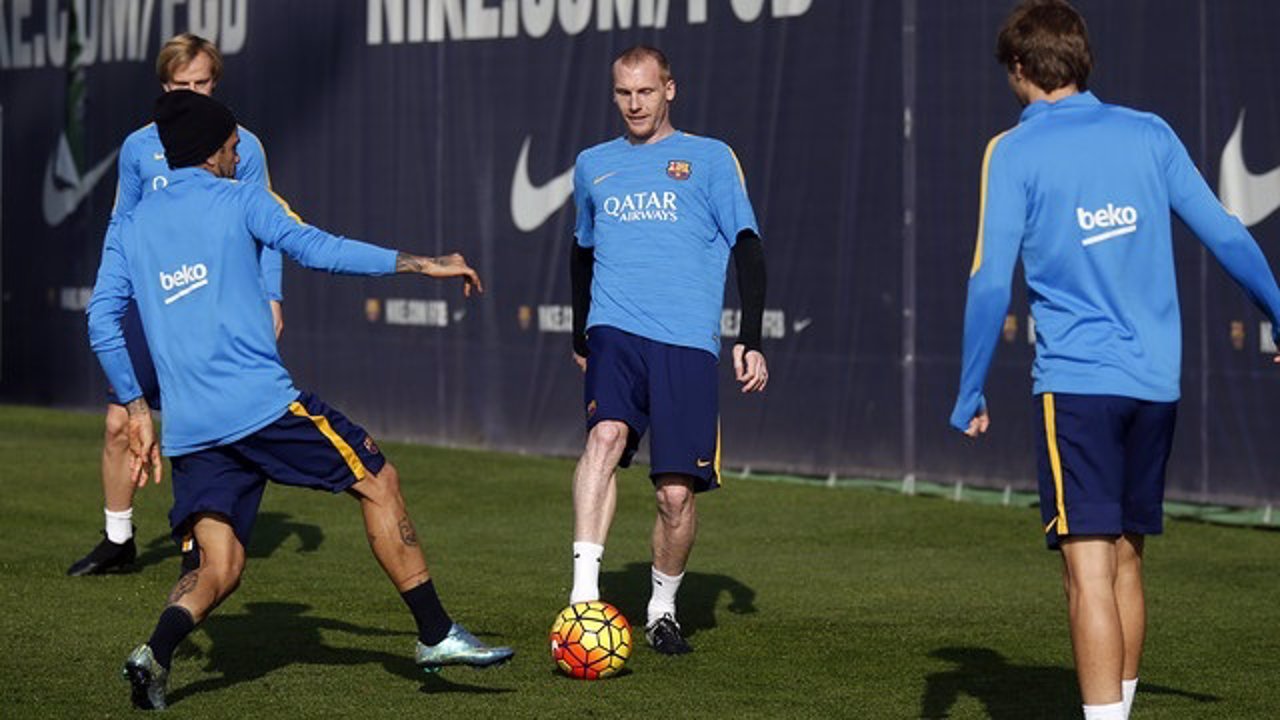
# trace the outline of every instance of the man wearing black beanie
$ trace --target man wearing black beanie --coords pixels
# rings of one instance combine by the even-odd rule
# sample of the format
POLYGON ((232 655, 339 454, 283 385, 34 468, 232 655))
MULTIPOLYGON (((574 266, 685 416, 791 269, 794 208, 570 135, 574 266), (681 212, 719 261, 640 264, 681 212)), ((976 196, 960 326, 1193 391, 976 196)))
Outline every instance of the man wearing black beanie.
POLYGON ((88 307, 90 344, 128 413, 132 481, 160 480, 162 468, 149 408, 132 369, 120 321, 130 300, 136 301, 158 374, 165 415, 161 447, 172 463, 174 503, 169 515, 174 538, 194 536, 200 549, 200 566, 180 578, 149 639, 131 652, 123 668, 136 708, 159 709, 166 707, 166 685, 174 650, 239 585, 262 493, 267 482, 349 494, 358 500, 373 554, 406 603, 417 625, 416 663, 431 673, 446 665, 490 666, 511 659, 511 648, 486 646, 449 616, 438 597, 399 487, 399 477, 369 433, 311 393, 298 391, 279 357, 257 257, 265 246, 283 251, 305 267, 366 276, 413 272, 437 278, 462 278, 464 294, 481 290, 479 276, 459 254, 433 258, 412 255, 336 236, 306 224, 283 200, 261 185, 223 180, 235 176, 239 138, 233 114, 215 99, 180 89, 158 99, 154 120, 171 166, 166 187, 149 194, 109 231, 95 288, 88 307))
MULTIPOLYGON (((114 388, 108 387, 101 469, 104 520, 103 539, 67 569, 68 576, 99 575, 125 569, 137 559, 132 507, 135 487, 129 478, 128 415, 114 388)), ((129 134, 119 150, 116 202, 112 210, 112 223, 132 212, 144 196, 167 187, 171 168, 154 122, 129 134)), ((206 39, 190 33, 181 33, 168 40, 159 51, 155 64, 156 77, 165 92, 187 91, 210 96, 222 79, 223 61, 217 46, 206 39)), ((160 409, 158 381, 136 307, 131 307, 123 319, 133 368, 150 407, 160 409)), ((244 183, 255 183, 271 188, 264 148, 257 136, 246 128, 238 127, 240 162, 234 166, 234 177, 244 183)), ((282 260, 279 252, 265 247, 259 257, 260 275, 267 291, 277 339, 283 330, 282 260)), ((183 538, 182 567, 184 572, 198 566, 198 549, 191 538, 183 538)), ((209 156, 198 156, 197 163, 209 156)))

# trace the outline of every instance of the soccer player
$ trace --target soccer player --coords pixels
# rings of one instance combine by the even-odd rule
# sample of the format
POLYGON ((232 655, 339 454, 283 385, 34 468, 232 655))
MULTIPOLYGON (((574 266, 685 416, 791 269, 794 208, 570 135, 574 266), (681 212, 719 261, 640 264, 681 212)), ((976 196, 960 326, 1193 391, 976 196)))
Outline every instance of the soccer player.
POLYGON ((616 505, 616 468, 628 466, 643 434, 651 428, 651 476, 657 500, 657 517, 652 535, 652 594, 647 608, 646 639, 661 654, 679 654, 691 651, 676 619, 675 600, 695 537, 697 519, 694 494, 719 487, 720 456, 717 375, 725 275, 730 254, 735 258, 742 304, 741 332, 732 350, 735 373, 743 392, 761 392, 768 382, 767 364, 760 346, 766 279, 762 245, 739 163, 725 143, 676 131, 668 114, 677 89, 666 57, 653 47, 637 46, 622 53, 612 65, 613 98, 625 124, 625 135, 581 152, 577 159, 574 180, 577 223, 571 259, 574 312, 574 356, 585 375, 586 447, 574 474, 573 603, 599 599, 599 565, 616 505))
MULTIPOLYGON (((130 481, 127 428, 128 415, 113 386, 108 388, 101 476, 104 495, 105 530, 103 540, 67 570, 69 576, 95 575, 115 571, 132 564, 137 557, 131 511, 135 485, 130 481)), ((169 170, 155 124, 149 124, 131 133, 121 147, 118 163, 118 185, 111 223, 129 213, 144 196, 167 186, 169 170)), ((164 92, 182 88, 211 96, 222 75, 223 61, 217 47, 204 38, 184 32, 168 40, 157 55, 156 72, 164 92)), ((135 375, 152 410, 161 408, 156 374, 135 306, 131 305, 125 317, 124 326, 135 375)), ((240 162, 236 169, 237 180, 270 186, 264 152, 258 137, 241 127, 240 162)), ((265 246, 261 253, 261 276, 266 286, 277 339, 283 327, 281 260, 279 251, 265 246)), ((199 563, 190 538, 184 540, 183 569, 187 570, 199 563)))
POLYGON ((1243 225, 1220 206, 1171 128, 1156 115, 1104 103, 1086 89, 1092 61, 1084 19, 1064 0, 1030 0, 1015 7, 999 31, 996 54, 1023 109, 1019 124, 989 141, 984 159, 978 237, 968 288, 959 393, 949 422, 972 438, 987 432, 990 420, 982 390, 1008 305, 1015 262, 1021 256, 1037 335, 1033 369, 1040 503, 1048 546, 1061 552, 1074 658, 1086 718, 1127 718, 1137 685, 1145 628, 1142 564, 1145 536, 1161 533, 1164 477, 1174 430, 1181 360, 1180 322, 1169 213, 1175 211, 1280 331, 1280 291, 1263 255, 1243 225))
POLYGON ((233 113, 209 96, 175 89, 157 100, 155 121, 170 168, 167 187, 150 194, 110 228, 88 312, 91 344, 128 414, 132 479, 143 485, 149 476, 159 483, 161 464, 148 406, 132 370, 120 321, 131 298, 135 299, 155 360, 164 407, 163 450, 172 460, 174 504, 169 516, 175 538, 193 532, 200 547, 200 566, 180 578, 149 640, 132 651, 124 667, 135 707, 162 709, 173 649, 240 584, 247 546, 266 481, 349 494, 358 500, 372 551, 418 623, 417 663, 429 671, 457 663, 481 667, 503 662, 514 654, 508 647, 486 647, 448 616, 438 597, 399 487, 398 475, 367 432, 313 395, 296 389, 279 356, 258 261, 261 244, 284 251, 306 267, 367 276, 412 271, 436 278, 463 278, 465 294, 481 289, 479 277, 459 254, 427 259, 331 235, 306 224, 264 185, 223 180, 234 177, 239 139, 233 113))

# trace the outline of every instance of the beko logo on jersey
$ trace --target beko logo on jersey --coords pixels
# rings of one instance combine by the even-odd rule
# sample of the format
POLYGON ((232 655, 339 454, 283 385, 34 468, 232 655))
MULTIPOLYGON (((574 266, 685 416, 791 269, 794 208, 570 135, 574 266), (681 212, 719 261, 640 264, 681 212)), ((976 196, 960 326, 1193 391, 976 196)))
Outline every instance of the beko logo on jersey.
POLYGON ((1087 246, 1136 231, 1139 214, 1133 206, 1117 206, 1113 203, 1108 203, 1105 207, 1091 211, 1077 206, 1076 210, 1077 222, 1080 228, 1085 231, 1104 230, 1100 233, 1082 239, 1082 244, 1087 246))
POLYGON ((672 191, 648 192, 633 193, 621 196, 609 196, 602 204, 603 212, 623 223, 642 221, 677 222, 678 216, 676 201, 676 193, 672 191))
POLYGON ((159 272, 159 278, 162 289, 167 292, 177 290, 174 294, 165 298, 165 304, 169 304, 208 284, 208 269, 202 262, 194 265, 183 264, 178 270, 171 273, 159 272))

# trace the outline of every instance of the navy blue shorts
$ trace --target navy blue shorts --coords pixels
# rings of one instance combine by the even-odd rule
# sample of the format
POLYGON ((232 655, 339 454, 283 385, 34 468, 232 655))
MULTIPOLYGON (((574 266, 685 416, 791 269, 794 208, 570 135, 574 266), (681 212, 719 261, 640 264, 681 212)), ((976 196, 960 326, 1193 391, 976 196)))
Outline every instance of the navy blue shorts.
POLYGON ((224 516, 232 526, 241 544, 247 547, 268 477, 276 483, 339 493, 348 489, 356 482, 380 471, 386 460, 368 433, 313 395, 303 392, 278 420, 250 435, 231 443, 171 458, 174 505, 170 513, 170 522, 175 540, 182 542, 190 531, 194 516, 200 513, 211 513, 224 516))
MULTIPOLYGON (((161 410, 161 404, 159 383, 136 303, 131 299, 122 320, 122 329, 128 354, 138 383, 149 407, 154 410, 161 410)), ((110 404, 122 405, 114 388, 108 385, 107 392, 107 399, 110 404)))
POLYGON ((1173 440, 1177 402, 1153 402, 1118 396, 1045 393, 1034 398, 1038 418, 1037 457, 1041 513, 1049 549, 1057 549, 1061 537, 1072 535, 1160 534, 1163 527, 1162 505, 1166 467, 1173 440))
POLYGON ((619 465, 628 467, 643 435, 652 426, 650 442, 651 478, 667 474, 679 474, 693 478, 695 492, 719 487, 720 446, 719 437, 717 358, 708 351, 658 342, 606 326, 595 326, 588 331, 588 356, 584 397, 587 431, 603 420, 623 421, 629 429, 627 446, 619 465))

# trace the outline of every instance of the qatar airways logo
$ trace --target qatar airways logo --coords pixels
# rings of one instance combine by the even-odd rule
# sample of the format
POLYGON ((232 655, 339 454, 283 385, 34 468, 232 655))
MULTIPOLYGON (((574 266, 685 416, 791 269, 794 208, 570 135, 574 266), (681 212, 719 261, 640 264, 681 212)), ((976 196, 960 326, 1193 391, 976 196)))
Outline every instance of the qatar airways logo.
POLYGON ((1101 229, 1099 233, 1083 238, 1081 242, 1085 247, 1120 236, 1136 232, 1139 215, 1133 206, 1118 206, 1109 202, 1105 207, 1091 211, 1076 207, 1077 222, 1080 228, 1087 232, 1101 229))
POLYGON ((602 204, 602 209, 605 214, 623 223, 644 221, 665 222, 678 222, 678 213, 675 191, 632 193, 620 196, 609 196, 602 204))
POLYGON ((177 291, 165 298, 164 304, 170 304, 198 289, 208 284, 208 269, 202 262, 194 265, 183 264, 178 270, 171 273, 159 272, 159 278, 162 289, 166 292, 177 291))

